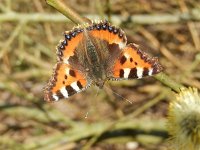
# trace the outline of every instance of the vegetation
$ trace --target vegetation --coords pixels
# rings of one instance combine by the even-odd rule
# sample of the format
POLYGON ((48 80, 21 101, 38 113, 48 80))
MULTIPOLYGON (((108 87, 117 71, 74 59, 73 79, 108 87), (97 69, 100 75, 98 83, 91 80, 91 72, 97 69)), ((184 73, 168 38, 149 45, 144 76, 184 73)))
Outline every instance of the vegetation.
MULTIPOLYGON (((166 122, 167 118, 168 104, 175 99, 174 92, 179 93, 181 88, 188 87, 195 87, 200 90, 200 23, 200 3, 195 0, 175 0, 164 1, 156 0, 152 1, 142 0, 133 1, 127 0, 120 0, 116 1, 108 0, 63 0, 63 2, 50 0, 46 1, 34 0, 30 1, 24 0, 0 0, 0 99, 0 149, 40 149, 44 150, 55 149, 63 150, 72 149, 98 149, 103 150, 107 149, 120 150, 124 149, 131 150, 170 150, 168 140, 169 136, 167 131, 166 122), (53 103, 47 103, 43 101, 43 88, 52 73, 52 69, 56 61, 56 51, 55 47, 63 37, 62 33, 87 20, 84 17, 91 19, 103 19, 107 18, 113 24, 121 27, 126 33, 128 39, 128 43, 134 42, 140 46, 140 48, 153 56, 157 56, 164 68, 164 72, 153 77, 149 77, 139 80, 134 80, 115 82, 110 82, 104 90, 99 90, 94 87, 89 88, 87 91, 77 94, 68 99, 53 103), (62 14, 58 13, 59 10, 62 14)), ((169 130, 174 132, 174 129, 169 130)))

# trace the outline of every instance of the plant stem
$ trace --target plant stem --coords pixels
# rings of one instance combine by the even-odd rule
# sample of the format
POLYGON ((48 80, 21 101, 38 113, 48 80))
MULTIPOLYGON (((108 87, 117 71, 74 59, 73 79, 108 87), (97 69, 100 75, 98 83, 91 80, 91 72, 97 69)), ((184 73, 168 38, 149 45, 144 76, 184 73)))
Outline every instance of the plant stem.
POLYGON ((68 18, 73 22, 76 24, 82 24, 86 22, 85 20, 84 22, 84 19, 74 11, 68 7, 69 6, 63 4, 61 1, 57 0, 46 0, 47 4, 51 5, 53 7, 68 18))
MULTIPOLYGON (((185 15, 182 13, 174 13, 172 14, 165 13, 161 14, 135 14, 130 17, 130 22, 135 25, 151 25, 166 24, 170 24, 185 23, 192 20, 192 19, 198 22, 199 20, 200 22, 200 17, 191 15, 190 13, 186 14, 188 15, 188 18, 184 20, 181 20, 181 18, 185 15)), ((0 23, 5 22, 19 22, 23 21, 30 22, 69 22, 69 21, 64 15, 52 13, 25 13, 11 12, 7 12, 5 13, 0 13, 0 23)), ((129 21, 129 18, 125 18, 124 16, 116 15, 112 15, 112 23, 118 25, 123 23, 129 21)), ((98 19, 102 19, 99 15, 93 14, 84 14, 84 18, 89 18, 92 20, 98 19)), ((88 20, 83 19, 86 23, 87 21, 88 20)), ((193 9, 191 11, 195 10, 197 9, 193 9)))
POLYGON ((162 72, 163 73, 160 73, 154 76, 154 77, 162 83, 170 88, 176 92, 180 92, 180 89, 183 88, 184 88, 184 86, 178 83, 175 82, 177 81, 172 80, 169 76, 162 72))

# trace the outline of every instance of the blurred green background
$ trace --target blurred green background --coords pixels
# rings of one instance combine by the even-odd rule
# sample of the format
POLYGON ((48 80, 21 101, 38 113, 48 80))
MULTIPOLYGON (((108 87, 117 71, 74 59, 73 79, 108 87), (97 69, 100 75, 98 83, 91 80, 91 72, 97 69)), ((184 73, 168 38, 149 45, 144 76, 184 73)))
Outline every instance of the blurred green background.
MULTIPOLYGON (((25 149, 58 150, 84 149, 101 150, 168 150, 168 135, 165 126, 168 104, 174 97, 169 88, 165 87, 158 81, 152 77, 148 77, 140 80, 134 80, 115 82, 109 82, 109 85, 112 90, 99 90, 94 86, 81 93, 77 94, 66 100, 62 100, 55 103, 47 103, 43 101, 43 89, 52 73, 52 69, 56 61, 56 46, 61 38, 63 40, 63 32, 71 29, 75 25, 69 20, 50 6, 46 4, 45 0, 0 0, 0 149, 5 150, 21 150, 25 149), (125 99, 132 100, 132 104, 125 99)), ((177 82, 187 86, 192 86, 200 89, 200 69, 199 65, 200 59, 200 2, 197 0, 156 0, 152 1, 146 0, 63 0, 63 2, 81 15, 93 19, 103 19, 107 18, 111 23, 122 28, 126 33, 129 43, 133 42, 139 45, 141 49, 153 56, 157 56, 164 68, 164 72, 177 82)))

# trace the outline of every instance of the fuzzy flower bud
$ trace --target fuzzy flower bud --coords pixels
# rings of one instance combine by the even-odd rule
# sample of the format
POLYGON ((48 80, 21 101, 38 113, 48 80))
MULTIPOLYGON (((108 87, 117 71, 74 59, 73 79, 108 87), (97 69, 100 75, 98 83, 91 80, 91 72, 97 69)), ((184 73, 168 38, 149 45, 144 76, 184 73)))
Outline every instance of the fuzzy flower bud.
POLYGON ((175 99, 171 102, 169 106, 168 119, 168 123, 167 123, 169 134, 172 136, 171 141, 172 149, 175 150, 200 150, 200 97, 196 88, 190 88, 186 89, 182 89, 180 93, 176 95, 175 99))

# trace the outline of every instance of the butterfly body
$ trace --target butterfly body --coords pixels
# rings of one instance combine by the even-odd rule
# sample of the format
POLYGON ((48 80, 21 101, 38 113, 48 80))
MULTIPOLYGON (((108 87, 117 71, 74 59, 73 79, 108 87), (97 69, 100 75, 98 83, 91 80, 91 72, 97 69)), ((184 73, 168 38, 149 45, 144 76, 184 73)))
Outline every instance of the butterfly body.
POLYGON ((111 25, 105 21, 101 21, 103 22, 94 23, 81 27, 75 28, 71 31, 65 33, 65 39, 59 43, 57 50, 58 61, 55 67, 54 72, 48 84, 45 89, 45 100, 50 101, 56 101, 62 98, 67 98, 72 95, 84 90, 92 84, 94 84, 100 88, 102 88, 104 84, 107 80, 116 80, 129 79, 140 78, 151 75, 161 72, 162 68, 158 62, 157 58, 151 58, 145 53, 138 49, 135 44, 126 45, 126 36, 122 30, 111 25))
POLYGON ((88 73, 88 77, 97 85, 100 85, 104 83, 100 83, 106 78, 105 73, 105 65, 103 61, 102 63, 102 58, 99 56, 97 48, 98 49, 99 49, 101 45, 100 44, 100 43, 93 43, 93 41, 89 39, 90 40, 86 41, 86 45, 85 47, 86 55, 85 53, 86 57, 85 62, 87 62, 87 65, 85 67, 85 71, 89 72, 88 73), (96 44, 96 46, 94 45, 96 44))

